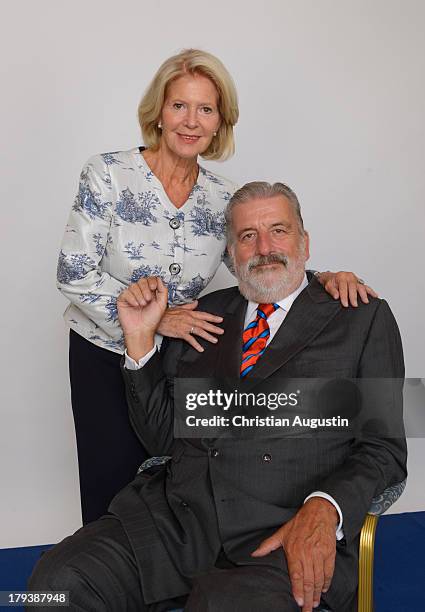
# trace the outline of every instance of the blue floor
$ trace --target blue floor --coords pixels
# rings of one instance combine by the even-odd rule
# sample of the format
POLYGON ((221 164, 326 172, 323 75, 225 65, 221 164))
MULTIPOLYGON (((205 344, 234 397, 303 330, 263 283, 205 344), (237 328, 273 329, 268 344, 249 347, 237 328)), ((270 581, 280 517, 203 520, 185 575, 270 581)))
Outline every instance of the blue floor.
MULTIPOLYGON (((39 546, 5 549, 0 549, 0 591, 25 591, 27 582, 33 568, 43 551, 48 550, 52 545, 39 546)), ((23 611, 23 607, 14 606, 8 607, 0 606, 0 609, 14 610, 16 612, 23 611)))
MULTIPOLYGON (((378 524, 375 549, 375 567, 374 578, 375 612, 425 612, 425 512, 381 516, 378 524)), ((0 590, 25 590, 27 580, 41 553, 50 547, 50 545, 10 549, 0 549, 0 590)), ((14 607, 14 611, 21 608, 14 607)))
POLYGON ((49 549, 52 545, 46 545, 42 546, 38 546, 7 549, 0 549, 0 590, 26 590, 26 586, 27 580, 30 575, 35 564, 38 560, 42 552, 49 549))

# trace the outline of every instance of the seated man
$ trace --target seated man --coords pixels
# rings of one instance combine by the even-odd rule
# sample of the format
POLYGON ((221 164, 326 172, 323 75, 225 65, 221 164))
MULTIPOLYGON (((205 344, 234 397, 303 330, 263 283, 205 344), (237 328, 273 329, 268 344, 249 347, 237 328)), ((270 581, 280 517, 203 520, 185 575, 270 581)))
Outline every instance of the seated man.
MULTIPOLYGON (((72 610, 141 610, 164 611, 184 605, 186 611, 234 612, 311 611, 322 600, 335 612, 355 611, 357 580, 358 536, 372 498, 387 487, 406 478, 406 440, 388 436, 315 436, 276 438, 173 438, 174 378, 241 377, 246 389, 257 380, 277 383, 284 378, 403 378, 404 372, 401 342, 393 315, 385 301, 377 299, 356 308, 343 308, 324 291, 314 277, 307 279, 304 267, 309 255, 309 241, 295 194, 285 185, 256 182, 245 185, 234 194, 227 208, 228 245, 239 286, 209 294, 202 299, 202 309, 223 316, 224 334, 216 344, 204 341, 202 353, 180 340, 170 341, 158 352, 154 342, 155 333, 167 304, 167 291, 160 278, 142 279, 123 292, 118 300, 119 318, 125 334, 127 352, 123 369, 132 423, 142 442, 152 455, 171 455, 169 463, 141 473, 112 502, 109 515, 83 528, 44 555, 31 577, 30 589, 69 590, 72 610)), ((392 417, 401 422, 401 380, 392 417)))

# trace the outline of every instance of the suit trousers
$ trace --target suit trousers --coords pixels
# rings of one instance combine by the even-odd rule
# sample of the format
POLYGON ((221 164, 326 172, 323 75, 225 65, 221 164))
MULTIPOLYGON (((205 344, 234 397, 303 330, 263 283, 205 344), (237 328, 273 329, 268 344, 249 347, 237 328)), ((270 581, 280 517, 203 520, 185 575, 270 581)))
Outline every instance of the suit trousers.
MULTIPOLYGON (((150 604, 145 604, 140 584, 138 568, 129 541, 118 519, 110 516, 105 516, 100 519, 87 525, 42 555, 29 580, 28 590, 69 591, 70 607, 65 609, 75 612, 160 612, 183 607, 186 597, 150 604)), ((53 608, 49 607, 37 608, 47 612, 53 608)))
POLYGON ((110 502, 117 492, 134 479, 138 466, 146 459, 146 453, 130 423, 124 385, 120 368, 121 355, 95 345, 71 330, 70 334, 69 363, 72 407, 76 434, 83 524, 96 520, 106 513, 110 502))
MULTIPOLYGON (((300 611, 292 596, 288 577, 276 568, 256 565, 236 566, 227 559, 222 551, 214 568, 194 578, 192 593, 148 604, 144 601, 137 564, 129 541, 119 520, 112 516, 104 516, 99 520, 87 525, 42 555, 29 580, 28 589, 44 591, 70 591, 70 612, 164 612, 184 607, 185 612, 295 612, 300 611)), ((48 612, 51 607, 40 608, 48 612)), ((164 582, 167 577, 164 573, 164 582)))

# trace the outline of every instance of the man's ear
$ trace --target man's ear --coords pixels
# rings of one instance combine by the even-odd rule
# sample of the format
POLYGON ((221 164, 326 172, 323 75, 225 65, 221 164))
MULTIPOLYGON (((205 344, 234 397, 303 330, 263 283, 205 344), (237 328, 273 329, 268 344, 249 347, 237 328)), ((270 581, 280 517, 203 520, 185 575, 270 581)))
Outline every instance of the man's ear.
POLYGON ((235 276, 234 252, 234 245, 227 243, 227 244, 224 262, 230 272, 235 276))
POLYGON ((309 233, 306 231, 304 231, 304 236, 305 244, 304 249, 305 257, 305 261, 309 261, 308 260, 310 257, 310 252, 309 248, 310 244, 309 233))

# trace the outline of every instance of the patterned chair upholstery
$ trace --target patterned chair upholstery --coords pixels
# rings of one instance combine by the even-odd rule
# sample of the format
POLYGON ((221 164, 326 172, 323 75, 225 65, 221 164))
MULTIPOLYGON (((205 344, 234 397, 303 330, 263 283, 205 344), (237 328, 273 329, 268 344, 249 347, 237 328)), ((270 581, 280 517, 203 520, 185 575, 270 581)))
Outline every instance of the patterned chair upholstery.
POLYGON ((154 467, 165 464, 173 457, 170 456, 159 456, 155 457, 152 457, 147 459, 142 463, 138 469, 137 474, 146 471, 151 468, 154 467))
MULTIPOLYGON (((406 480, 389 487, 379 495, 372 499, 372 503, 362 528, 360 536, 359 559, 358 612, 373 612, 373 572, 374 552, 375 534, 379 516, 385 512, 401 495, 406 485, 406 480)), ((163 456, 159 457, 152 457, 143 462, 139 468, 137 473, 143 472, 153 467, 165 464, 171 459, 171 456, 163 456)), ((315 608, 316 612, 333 612, 327 607, 322 605, 317 608, 315 608)), ((176 609, 169 612, 183 612, 183 609, 176 609)))

